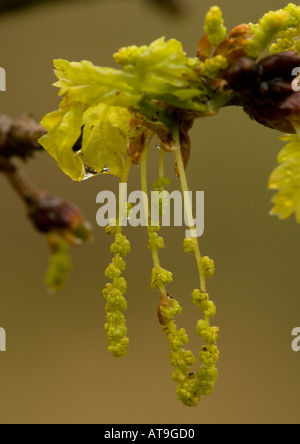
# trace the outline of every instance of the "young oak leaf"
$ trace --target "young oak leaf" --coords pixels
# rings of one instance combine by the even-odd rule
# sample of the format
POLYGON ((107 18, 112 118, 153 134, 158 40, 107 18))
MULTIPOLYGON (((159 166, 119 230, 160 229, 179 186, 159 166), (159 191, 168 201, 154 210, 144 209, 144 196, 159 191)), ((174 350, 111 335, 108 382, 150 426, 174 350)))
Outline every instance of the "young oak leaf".
POLYGON ((128 107, 132 106, 138 103, 142 98, 141 94, 134 91, 134 87, 131 76, 119 70, 111 68, 102 68, 94 66, 91 62, 87 61, 77 62, 70 62, 60 59, 54 60, 55 73, 59 81, 53 85, 60 88, 59 96, 66 95, 69 103, 76 102, 80 102, 87 106, 96 105, 99 103, 104 103, 108 105, 114 105, 128 107))
POLYGON ((200 70, 202 63, 196 58, 188 58, 182 47, 181 43, 175 39, 167 41, 162 37, 149 45, 140 47, 133 46, 120 49, 114 56, 116 62, 123 66, 123 72, 131 76, 136 88, 143 94, 143 100, 149 103, 153 100, 160 101, 173 106, 180 108, 198 112, 209 111, 208 107, 204 99, 206 96, 206 88, 200 77, 200 70))
POLYGON ((281 138, 282 141, 285 141, 290 142, 279 152, 278 159, 278 163, 283 163, 290 159, 299 158, 300 158, 300 142, 298 134, 294 134, 292 135, 286 135, 281 138))
POLYGON ((119 106, 130 108, 143 114, 144 105, 162 102, 167 105, 201 113, 211 111, 211 106, 207 102, 207 88, 200 75, 200 69, 203 63, 197 58, 189 58, 183 50, 181 43, 174 39, 167 41, 163 37, 148 45, 139 47, 135 46, 123 48, 113 56, 116 60, 124 69, 103 68, 94 66, 91 62, 85 61, 79 62, 70 62, 60 59, 54 61, 55 73, 59 80, 54 85, 60 88, 59 96, 66 95, 69 103, 80 102, 87 106, 94 106, 100 103, 108 105, 119 106))
POLYGON ((300 143, 300 139, 298 135, 286 136, 282 139, 290 142, 282 149, 278 156, 278 160, 281 164, 274 170, 269 180, 269 188, 279 190, 272 200, 274 206, 271 212, 272 215, 276 215, 281 219, 286 219, 296 212, 296 219, 299 224, 300 222, 300 143))
POLYGON ((202 62, 195 58, 188 58, 182 47, 181 43, 174 39, 167 41, 162 37, 148 46, 123 48, 115 55, 115 59, 124 69, 100 68, 87 61, 77 63, 59 59, 54 61, 56 75, 59 81, 54 84, 60 88, 59 96, 65 96, 58 110, 45 116, 42 123, 48 133, 39 140, 41 144, 57 162, 62 170, 74 180, 79 181, 101 172, 106 166, 116 177, 121 175, 123 164, 123 156, 127 149, 130 112, 137 113, 146 128, 151 124, 151 128, 166 145, 174 128, 173 109, 181 110, 188 114, 188 120, 195 117, 195 113, 202 115, 213 112, 217 106, 212 98, 208 100, 209 94, 201 73, 202 62), (82 147, 77 147, 82 136, 82 147))
POLYGON ((82 161, 79 157, 74 155, 73 147, 81 135, 82 117, 84 109, 82 104, 76 103, 68 106, 64 100, 59 109, 46 115, 42 120, 41 123, 47 131, 47 133, 39 139, 39 142, 45 149, 56 161, 61 169, 72 179, 78 181, 82 180, 84 177, 84 166, 82 161))
POLYGON ((105 169, 111 174, 119 177, 121 176, 124 163, 124 156, 127 152, 129 123, 131 118, 131 115, 126 108, 109 106, 101 104, 97 106, 88 108, 83 115, 83 134, 81 154, 86 164, 90 166, 93 170, 100 173, 105 169))
POLYGON ((199 78, 194 68, 201 65, 197 58, 188 58, 182 47, 181 43, 175 39, 167 41, 163 37, 146 46, 138 47, 134 46, 120 49, 114 56, 116 62, 122 65, 125 73, 137 76, 139 81, 140 86, 142 86, 144 91, 149 93, 153 92, 156 94, 160 92, 164 94, 168 92, 168 87, 179 88, 184 88, 189 87, 190 82, 199 82, 199 78))
POLYGON ((126 108, 116 107, 101 104, 97 106, 89 107, 85 112, 82 104, 76 102, 72 105, 68 105, 65 99, 61 105, 59 110, 46 115, 42 120, 42 124, 48 132, 46 135, 39 139, 40 143, 57 162, 60 168, 73 180, 80 181, 102 172, 106 168, 106 172, 117 176, 121 176, 124 162, 124 156, 127 152, 127 145, 129 122, 132 116, 126 108), (82 135, 82 147, 78 150, 73 149, 75 145, 82 135))

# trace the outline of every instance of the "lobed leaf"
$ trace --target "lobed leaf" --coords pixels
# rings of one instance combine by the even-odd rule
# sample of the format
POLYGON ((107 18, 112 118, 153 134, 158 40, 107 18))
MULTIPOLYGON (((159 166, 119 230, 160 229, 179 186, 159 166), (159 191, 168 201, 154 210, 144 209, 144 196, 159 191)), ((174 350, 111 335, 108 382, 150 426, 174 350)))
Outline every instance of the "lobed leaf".
POLYGON ((73 105, 67 105, 64 100, 59 110, 53 112, 47 115, 42 119, 41 123, 48 132, 48 133, 40 138, 39 142, 56 161, 62 170, 71 178, 78 181, 84 179, 84 166, 82 160, 73 152, 73 147, 81 135, 82 117, 84 109, 82 104, 78 103, 74 103, 73 105))
POLYGON ((67 105, 65 100, 60 109, 45 116, 42 121, 42 125, 47 129, 48 133, 38 140, 39 142, 57 162, 60 168, 73 180, 80 181, 104 171, 117 176, 121 176, 124 162, 124 156, 127 150, 127 135, 129 122, 131 115, 126 108, 115 107, 101 104, 97 106, 88 108, 86 111, 81 103, 76 103, 72 105, 67 105), (82 134, 82 148, 74 152, 74 146, 81 137, 82 134))
POLYGON ((269 180, 269 189, 278 189, 279 191, 274 197, 272 201, 274 206, 271 212, 272 215, 276 215, 281 219, 285 219, 289 217, 295 212, 297 221, 300 224, 300 139, 298 135, 292 135, 290 136, 286 136, 282 139, 289 141, 286 147, 279 153, 278 160, 281 164, 273 172, 269 180))
POLYGON ((101 104, 95 107, 88 108, 83 115, 83 123, 84 127, 83 131, 82 150, 81 150, 83 157, 88 165, 98 172, 102 172, 105 168, 111 174, 121 177, 124 161, 124 156, 127 152, 127 139, 129 123, 131 116, 126 108, 116 107, 101 104))
POLYGON ((54 61, 55 73, 59 80, 53 85, 60 88, 59 96, 67 95, 69 102, 80 102, 86 106, 91 106, 99 104, 100 102, 109 105, 114 105, 128 107, 132 106, 139 102, 142 98, 141 94, 136 94, 134 90, 130 85, 132 82, 131 76, 119 70, 111 68, 102 68, 94 66, 91 62, 86 61, 78 62, 69 62, 65 60, 59 59, 54 61))

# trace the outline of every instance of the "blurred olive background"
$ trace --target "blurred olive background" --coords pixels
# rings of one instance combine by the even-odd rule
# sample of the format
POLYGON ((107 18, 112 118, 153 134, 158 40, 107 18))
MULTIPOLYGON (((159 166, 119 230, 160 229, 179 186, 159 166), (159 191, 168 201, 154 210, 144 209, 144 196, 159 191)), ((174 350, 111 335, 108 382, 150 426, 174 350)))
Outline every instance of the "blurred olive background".
MULTIPOLYGON (((197 121, 192 133, 193 151, 188 173, 191 190, 205 190, 205 234, 200 240, 202 251, 216 260, 216 275, 208 284, 211 297, 217 304, 218 312, 215 322, 221 329, 219 346, 223 354, 218 365, 220 376, 214 393, 196 408, 187 408, 177 401, 169 363, 167 341, 158 323, 156 311, 159 296, 150 289, 151 260, 145 229, 128 229, 127 233, 132 242, 132 253, 128 259, 127 277, 129 285, 127 319, 131 345, 126 359, 114 360, 107 352, 103 326, 105 321, 105 303, 101 291, 106 282, 104 271, 111 258, 109 250, 111 239, 96 224, 96 194, 103 189, 117 190, 118 180, 105 176, 77 184, 67 178, 47 154, 42 153, 24 167, 32 180, 41 188, 70 199, 81 207, 94 226, 94 242, 72 250, 74 269, 65 288, 57 294, 48 295, 43 282, 49 256, 44 237, 34 231, 24 214, 24 207, 2 176, 0 180, 1 297, 0 326, 6 329, 8 352, 0 354, 0 423, 147 423, 183 423, 298 423, 300 411, 300 355, 291 350, 292 329, 300 325, 299 269, 300 263, 300 229, 293 218, 282 222, 268 215, 272 193, 266 189, 269 175, 276 164, 276 155, 283 145, 276 133, 253 122, 239 109, 225 109, 218 116, 197 121)), ((194 56, 203 27, 204 15, 212 4, 211 0, 191 1, 189 14, 175 18, 140 0, 98 0, 77 2, 54 2, 0 18, 1 65, 7 71, 7 93, 1 93, 1 112, 15 117, 29 111, 39 118, 58 107, 57 90, 50 85, 54 82, 52 59, 59 58, 79 61, 86 58, 101 66, 114 66, 112 55, 120 46, 146 44, 163 35, 180 39, 189 55, 194 56)), ((199 284, 194 259, 182 252, 183 228, 172 228, 163 230, 167 248, 162 254, 162 265, 173 271, 175 279, 169 290, 184 305, 184 313, 177 323, 188 328, 194 353, 201 347, 193 329, 200 313, 192 305, 190 293, 199 284)), ((256 21, 268 10, 285 7, 286 1, 257 0, 236 2, 220 0, 228 29, 243 22, 256 21)), ((174 177, 173 159, 171 154, 168 159, 168 171, 174 189, 179 189, 179 181, 174 177)), ((130 190, 139 189, 139 168, 134 168, 130 178, 130 190)), ((155 152, 151 160, 151 178, 155 179, 157 162, 155 152)))

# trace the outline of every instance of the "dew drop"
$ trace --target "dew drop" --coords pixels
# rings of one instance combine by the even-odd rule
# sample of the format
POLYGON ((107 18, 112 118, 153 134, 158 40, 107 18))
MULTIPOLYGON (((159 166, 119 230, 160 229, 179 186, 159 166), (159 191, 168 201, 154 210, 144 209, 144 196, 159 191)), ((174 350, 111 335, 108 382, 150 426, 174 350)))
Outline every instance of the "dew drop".
POLYGON ((100 173, 91 167, 87 162, 81 150, 77 151, 74 155, 80 157, 83 162, 84 166, 84 178, 82 179, 83 181, 100 174, 100 173))
POLYGON ((97 175, 99 175, 99 173, 91 168, 87 166, 85 166, 85 171, 83 180, 86 180, 97 175))

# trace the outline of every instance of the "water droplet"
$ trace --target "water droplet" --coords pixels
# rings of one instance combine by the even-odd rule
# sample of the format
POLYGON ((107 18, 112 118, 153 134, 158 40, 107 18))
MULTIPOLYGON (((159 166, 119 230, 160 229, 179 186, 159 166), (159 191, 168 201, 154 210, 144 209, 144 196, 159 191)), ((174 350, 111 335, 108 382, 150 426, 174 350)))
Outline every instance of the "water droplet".
POLYGON ((76 152, 75 155, 80 157, 83 162, 84 166, 84 178, 82 179, 83 181, 95 176, 96 176, 102 173, 97 171, 89 165, 86 159, 81 150, 80 150, 76 152))
POLYGON ((160 151, 161 149, 161 147, 159 143, 156 147, 156 149, 160 151))
POLYGON ((84 161, 84 168, 85 172, 84 179, 82 180, 86 180, 90 178, 100 174, 99 172, 94 169, 88 164, 84 161))
POLYGON ((99 174, 98 172, 87 166, 85 166, 85 170, 84 179, 82 180, 86 180, 99 174))
POLYGON ((106 166, 102 169, 102 170, 100 174, 103 173, 109 173, 110 172, 110 168, 106 166))

